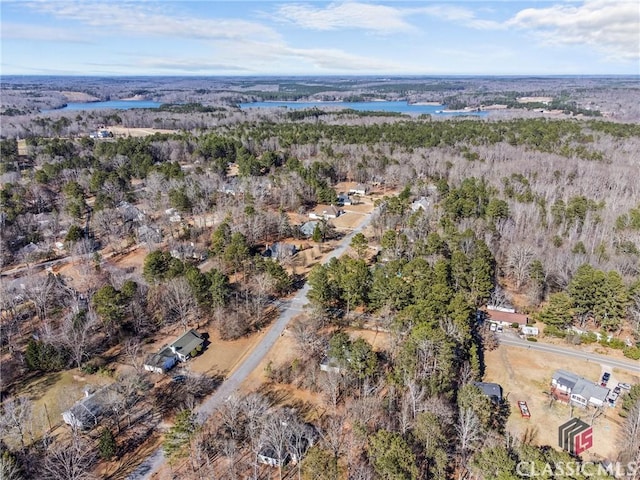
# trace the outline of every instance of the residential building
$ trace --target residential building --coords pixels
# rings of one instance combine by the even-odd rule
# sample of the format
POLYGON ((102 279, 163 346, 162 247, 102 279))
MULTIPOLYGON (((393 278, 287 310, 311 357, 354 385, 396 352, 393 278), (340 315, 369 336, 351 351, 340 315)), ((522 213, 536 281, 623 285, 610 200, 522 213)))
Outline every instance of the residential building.
POLYGON ((582 407, 590 406, 599 407, 603 406, 609 393, 609 389, 566 370, 558 370, 552 375, 551 387, 552 393, 556 399, 564 402, 582 407))
POLYGON ((339 217, 343 212, 334 206, 332 205, 318 205, 315 210, 309 213, 309 218, 313 220, 329 219, 333 219, 339 217))
POLYGON ((320 370, 322 371, 334 373, 340 373, 343 371, 338 362, 335 358, 327 357, 326 355, 320 363, 320 370))
POLYGON ((522 335, 531 336, 538 336, 539 334, 539 329, 536 327, 522 325, 521 324, 520 329, 522 335))
POLYGON ((353 203, 352 199, 348 194, 341 192, 338 196, 337 202, 339 205, 348 206, 352 205, 353 203))
POLYGON ((361 183, 359 184, 358 184, 354 187, 349 189, 348 193, 350 194, 363 195, 367 195, 369 192, 369 186, 365 184, 361 183))
POLYGON ((192 329, 185 333, 168 346, 177 356, 180 361, 184 362, 188 360, 192 352, 197 351, 203 347, 205 341, 202 335, 192 329))
POLYGON ((311 237, 315 231, 316 227, 319 223, 318 221, 308 221, 300 226, 299 229, 302 235, 306 237, 311 237))
POLYGON ((502 388, 499 384, 486 382, 474 382, 473 384, 480 389, 482 393, 488 397, 494 402, 499 403, 502 399, 502 388))
POLYGON ((85 389, 85 397, 77 402, 68 410, 62 413, 63 421, 74 428, 85 429, 89 429, 97 425, 102 417, 109 411, 109 406, 115 402, 123 400, 122 395, 116 390, 114 386, 110 385, 102 388, 92 393, 85 389))
POLYGON ((165 346, 157 353, 149 355, 145 361, 144 366, 145 370, 161 374, 165 373, 173 368, 176 364, 178 360, 177 356, 169 346, 165 346))
POLYGON ((165 373, 175 366, 178 361, 185 362, 190 358, 192 352, 201 350, 205 342, 204 337, 192 329, 185 333, 169 345, 163 346, 158 352, 147 357, 143 366, 145 370, 157 373, 165 373))
POLYGON ((489 322, 504 326, 510 326, 513 324, 518 324, 519 327, 527 325, 528 321, 527 315, 516 313, 507 312, 498 310, 490 310, 488 309, 486 313, 486 318, 489 322))
POLYGON ((430 205, 430 204, 429 200, 424 197, 421 197, 421 198, 411 203, 410 207, 413 212, 416 212, 420 210, 426 211, 430 205))
POLYGON ((262 254, 263 257, 271 258, 275 260, 280 260, 291 257, 297 253, 297 249, 295 245, 289 244, 282 242, 277 242, 267 246, 262 254))

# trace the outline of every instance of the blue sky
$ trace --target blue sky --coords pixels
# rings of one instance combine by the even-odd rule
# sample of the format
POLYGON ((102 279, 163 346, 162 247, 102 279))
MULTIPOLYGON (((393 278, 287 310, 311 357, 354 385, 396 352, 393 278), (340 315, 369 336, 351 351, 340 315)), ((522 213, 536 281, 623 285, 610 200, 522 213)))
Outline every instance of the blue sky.
POLYGON ((120 1, 1 0, 1 74, 132 75, 477 75, 640 74, 640 8, 638 0, 454 1, 309 1, 120 1))

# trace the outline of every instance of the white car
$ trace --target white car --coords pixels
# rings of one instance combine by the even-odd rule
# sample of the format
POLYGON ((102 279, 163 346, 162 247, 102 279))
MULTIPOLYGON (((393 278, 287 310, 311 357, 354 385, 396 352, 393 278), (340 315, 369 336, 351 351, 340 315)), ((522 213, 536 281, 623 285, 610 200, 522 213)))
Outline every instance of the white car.
POLYGON ((618 383, 618 385, 616 385, 622 389, 629 390, 631 389, 631 385, 627 383, 618 383))

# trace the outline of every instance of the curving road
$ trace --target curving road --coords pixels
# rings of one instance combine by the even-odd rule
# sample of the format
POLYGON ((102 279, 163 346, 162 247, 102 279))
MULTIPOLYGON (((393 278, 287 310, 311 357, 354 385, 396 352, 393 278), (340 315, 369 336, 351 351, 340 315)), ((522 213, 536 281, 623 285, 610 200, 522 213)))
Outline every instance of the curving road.
POLYGON ((615 358, 604 355, 594 354, 595 353, 584 352, 566 347, 549 344, 527 341, 508 334, 497 334, 498 340, 501 345, 511 346, 529 349, 531 350, 562 355, 576 359, 583 360, 626 370, 636 373, 640 373, 640 362, 629 359, 629 360, 615 358))
MULTIPOLYGON (((310 286, 306 283, 291 299, 280 303, 280 316, 272 325, 262 339, 245 359, 225 380, 215 392, 196 409, 199 422, 203 423, 229 396, 235 392, 246 379, 259 365, 293 318, 302 312, 304 305, 308 303, 307 296, 310 286)), ((158 470, 165 460, 162 449, 158 448, 150 455, 128 476, 126 480, 148 480, 154 472, 158 470)), ((331 259, 342 256, 348 248, 353 236, 368 226, 377 210, 375 210, 364 218, 362 222, 350 233, 344 237, 333 251, 325 257, 322 263, 328 263, 331 259)))

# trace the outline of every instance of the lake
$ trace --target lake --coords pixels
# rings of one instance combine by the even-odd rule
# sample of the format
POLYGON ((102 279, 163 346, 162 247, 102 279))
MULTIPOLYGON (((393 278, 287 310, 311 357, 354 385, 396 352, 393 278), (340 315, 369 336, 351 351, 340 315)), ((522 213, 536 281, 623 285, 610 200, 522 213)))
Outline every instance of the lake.
POLYGON ((360 102, 299 102, 261 101, 263 102, 241 103, 239 105, 241 109, 256 108, 272 108, 283 107, 294 110, 316 108, 351 109, 359 111, 371 111, 394 112, 411 115, 419 115, 423 114, 449 116, 471 115, 484 116, 489 112, 483 111, 479 112, 471 111, 453 111, 449 112, 445 111, 446 106, 442 105, 410 104, 404 101, 382 101, 360 102))
POLYGON ((125 110, 139 108, 158 108, 162 103, 153 101, 143 100, 113 100, 111 101, 76 103, 68 103, 65 107, 55 110, 66 111, 75 111, 101 109, 112 109, 125 110))

